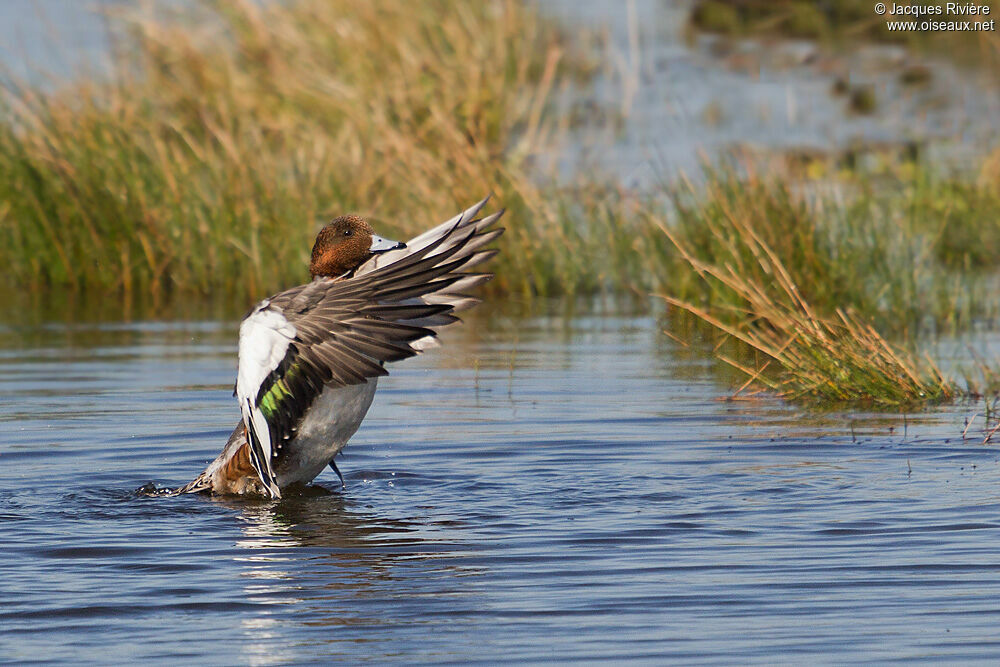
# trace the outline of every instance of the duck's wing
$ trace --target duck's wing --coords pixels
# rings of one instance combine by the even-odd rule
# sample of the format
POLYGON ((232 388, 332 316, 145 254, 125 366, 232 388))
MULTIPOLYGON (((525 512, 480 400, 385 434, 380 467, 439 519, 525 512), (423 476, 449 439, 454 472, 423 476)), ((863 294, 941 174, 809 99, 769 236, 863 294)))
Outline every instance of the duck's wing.
POLYGON ((435 329, 459 320, 451 313, 479 302, 463 292, 489 279, 492 275, 465 271, 496 253, 481 248, 503 232, 489 227, 503 214, 503 210, 480 220, 473 219, 486 200, 450 221, 411 241, 416 246, 383 254, 395 256, 374 266, 371 260, 347 279, 318 279, 260 302, 243 321, 240 328, 239 367, 235 392, 240 404, 254 466, 272 497, 281 497, 273 469, 285 443, 293 437, 305 412, 325 387, 361 384, 371 378, 387 374, 383 364, 413 356, 437 335, 435 329))
POLYGON ((452 306, 453 312, 459 312, 477 304, 481 300, 467 295, 466 291, 492 278, 492 273, 468 273, 469 269, 487 260, 496 254, 498 250, 482 248, 504 233, 502 228, 494 228, 495 224, 504 213, 503 209, 482 218, 476 217, 490 198, 487 197, 461 213, 408 241, 404 248, 375 255, 355 272, 355 276, 359 277, 395 266, 416 256, 440 256, 454 252, 450 257, 457 265, 447 273, 460 278, 449 284, 422 295, 411 297, 411 303, 423 303, 446 304, 452 306))

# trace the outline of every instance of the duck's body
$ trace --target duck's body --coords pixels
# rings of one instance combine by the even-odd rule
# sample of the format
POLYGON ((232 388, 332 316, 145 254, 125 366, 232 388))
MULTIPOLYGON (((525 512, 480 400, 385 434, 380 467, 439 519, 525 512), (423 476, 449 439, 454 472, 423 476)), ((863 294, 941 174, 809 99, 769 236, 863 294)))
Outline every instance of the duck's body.
POLYGON ((376 237, 365 222, 353 216, 337 219, 321 231, 313 251, 313 281, 273 296, 257 305, 241 324, 236 390, 243 416, 220 455, 197 478, 177 492, 207 492, 217 494, 261 494, 279 498, 283 489, 311 482, 333 460, 357 430, 371 405, 379 376, 387 374, 383 364, 412 356, 435 343, 436 330, 458 320, 451 314, 479 302, 462 291, 490 279, 490 274, 463 272, 496 253, 481 248, 503 231, 489 229, 503 211, 479 220, 473 219, 486 200, 404 245, 376 237))
MULTIPOLYGON (((274 469, 278 489, 308 484, 330 464, 357 430, 367 413, 373 399, 378 379, 373 377, 364 384, 325 389, 304 417, 297 436, 287 443, 285 453, 280 457, 274 469)), ((199 477, 181 490, 185 492, 209 492, 220 495, 269 495, 253 465, 246 430, 242 421, 236 426, 219 456, 211 463, 199 477)))

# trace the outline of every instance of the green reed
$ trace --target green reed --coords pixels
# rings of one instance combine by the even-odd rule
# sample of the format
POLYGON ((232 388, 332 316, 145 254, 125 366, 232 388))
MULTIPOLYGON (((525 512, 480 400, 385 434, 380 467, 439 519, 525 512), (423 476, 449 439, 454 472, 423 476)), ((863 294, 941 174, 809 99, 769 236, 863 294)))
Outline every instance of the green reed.
POLYGON ((661 290, 666 301, 740 343, 735 354, 718 355, 748 376, 747 385, 764 386, 792 400, 891 408, 949 400, 962 394, 983 394, 995 386, 996 370, 981 360, 962 386, 941 373, 931 358, 914 351, 928 333, 960 331, 983 319, 996 317, 996 253, 991 240, 982 238, 1000 216, 1000 195, 989 162, 977 181, 936 180, 921 171, 872 187, 865 181, 849 179, 822 187, 714 173, 704 186, 671 193, 675 202, 673 219, 650 218, 662 228, 665 244, 656 250, 664 267, 661 290))
POLYGON ((568 253, 583 231, 560 214, 575 194, 542 187, 527 176, 530 164, 551 149, 562 126, 551 115, 550 98, 561 88, 588 76, 588 58, 572 52, 560 30, 519 3, 426 3, 299 0, 262 6, 249 0, 213 0, 196 5, 202 16, 145 18, 124 13, 111 18, 126 33, 118 48, 118 66, 108 79, 71 82, 53 92, 13 82, 0 101, 5 120, 0 127, 0 255, 8 285, 31 290, 65 289, 116 294, 209 293, 259 294, 302 280, 313 234, 323 220, 348 210, 369 216, 380 231, 405 237, 445 218, 491 190, 511 210, 499 260, 497 288, 537 294, 572 286, 590 287, 581 259, 568 253))

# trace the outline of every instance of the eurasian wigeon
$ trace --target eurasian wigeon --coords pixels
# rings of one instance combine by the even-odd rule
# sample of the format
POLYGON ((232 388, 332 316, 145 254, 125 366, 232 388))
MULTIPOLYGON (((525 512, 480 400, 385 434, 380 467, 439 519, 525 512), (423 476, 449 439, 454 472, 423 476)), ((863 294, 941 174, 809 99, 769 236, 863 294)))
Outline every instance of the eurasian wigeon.
POLYGON ((433 345, 438 329, 459 320, 454 314, 480 302, 466 291, 490 279, 492 274, 467 271, 493 256, 498 251, 484 248, 504 231, 493 226, 504 210, 476 219, 485 199, 464 212, 404 244, 379 237, 364 219, 351 215, 339 217, 320 230, 312 250, 310 266, 312 281, 272 296, 256 305, 240 324, 238 375, 234 392, 243 415, 219 456, 195 479, 176 493, 259 494, 277 498, 289 487, 310 483, 328 464, 343 479, 333 460, 360 426, 371 404, 379 376, 387 375, 385 363, 408 358, 433 345))

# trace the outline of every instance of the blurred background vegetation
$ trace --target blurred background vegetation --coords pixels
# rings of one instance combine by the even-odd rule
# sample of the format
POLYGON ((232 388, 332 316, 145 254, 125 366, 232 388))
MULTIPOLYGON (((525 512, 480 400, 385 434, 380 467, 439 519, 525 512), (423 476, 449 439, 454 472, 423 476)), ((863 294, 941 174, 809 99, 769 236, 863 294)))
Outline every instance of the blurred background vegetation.
MULTIPOLYGON (((152 303, 217 296, 245 303, 307 279, 306 263, 313 236, 324 220, 348 210, 366 216, 385 235, 407 238, 490 192, 509 210, 491 291, 524 300, 539 296, 658 293, 716 333, 740 340, 744 351, 728 358, 757 382, 793 397, 895 404, 953 397, 959 390, 916 350, 927 334, 962 331, 997 318, 1000 241, 1000 148, 984 144, 957 168, 939 165, 920 137, 824 150, 735 150, 722 162, 709 155, 697 175, 663 171, 636 187, 614 163, 563 157, 583 133, 621 138, 637 114, 632 102, 656 65, 643 62, 634 3, 624 4, 626 44, 599 30, 582 30, 531 4, 509 0, 481 3, 321 0, 258 3, 247 0, 204 0, 179 10, 151 12, 111 6, 106 13, 116 39, 110 72, 50 83, 8 73, 0 103, 0 261, 7 291, 41 301, 55 293, 152 303), (843 395, 827 390, 851 385, 858 390, 843 395)), ((874 116, 893 102, 880 87, 864 82, 847 56, 859 44, 890 44, 905 54, 886 65, 896 91, 931 90, 941 71, 925 59, 940 58, 1000 81, 1000 37, 995 33, 889 34, 867 3, 704 1, 685 4, 683 28, 689 45, 735 75, 762 77, 777 54, 829 81, 827 96, 845 115, 874 116)), ((708 128, 726 123, 734 112, 712 99, 700 111, 708 128)), ((950 103, 930 93, 931 104, 950 103)))

